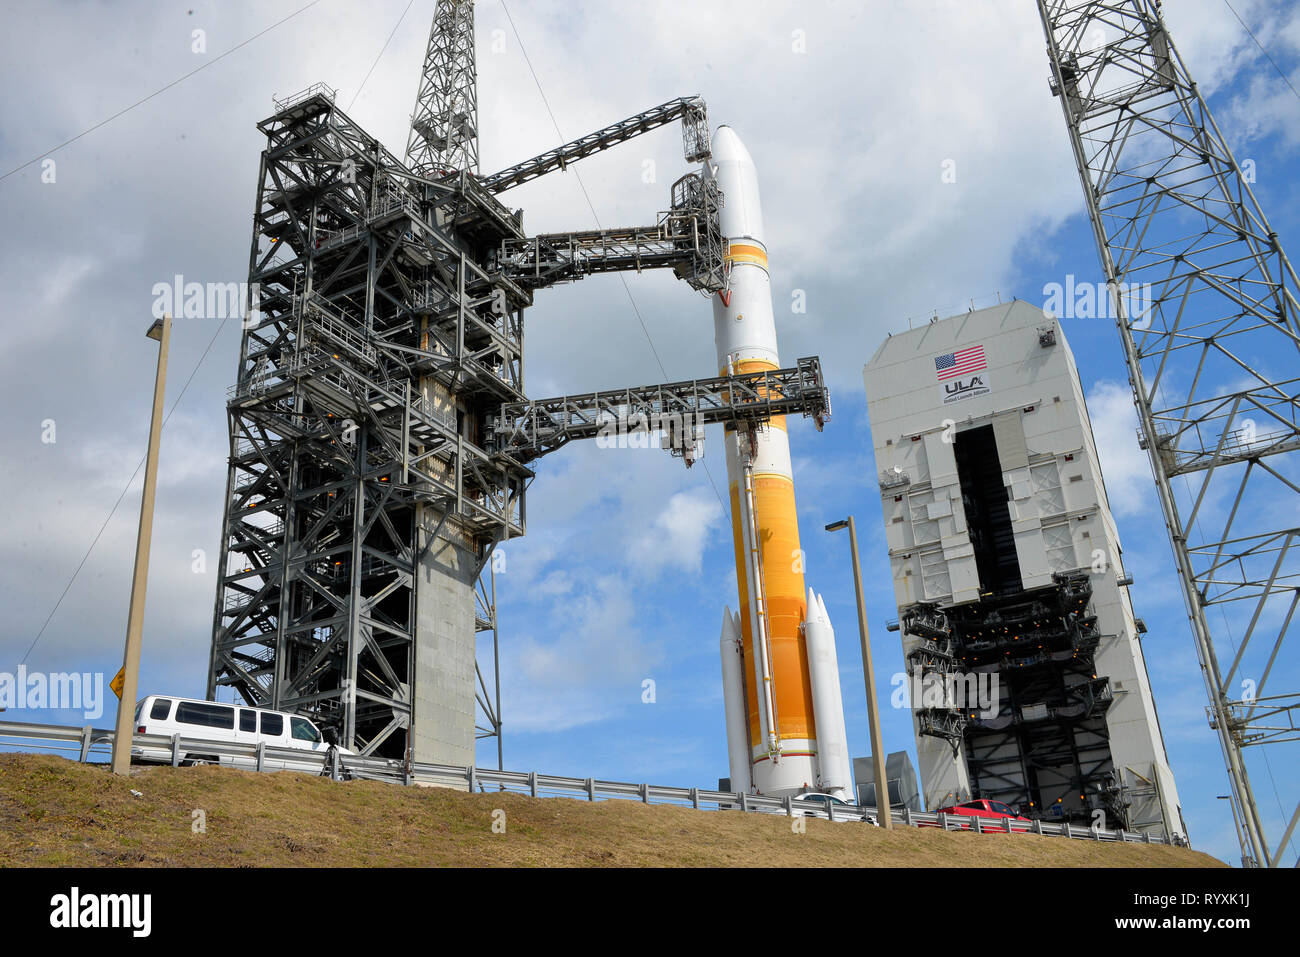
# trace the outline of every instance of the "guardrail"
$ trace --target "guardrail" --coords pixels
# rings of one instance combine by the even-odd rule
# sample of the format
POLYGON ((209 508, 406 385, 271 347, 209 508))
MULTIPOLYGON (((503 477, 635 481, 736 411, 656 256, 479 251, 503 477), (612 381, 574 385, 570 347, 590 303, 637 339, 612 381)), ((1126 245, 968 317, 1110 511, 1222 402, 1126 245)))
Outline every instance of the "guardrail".
MULTIPOLYGON (((877 818, 877 808, 857 805, 831 806, 794 797, 779 798, 734 792, 618 782, 543 774, 401 761, 341 753, 336 749, 323 752, 214 740, 195 737, 134 734, 132 751, 145 750, 154 763, 168 761, 174 766, 212 760, 256 771, 290 770, 330 777, 336 780, 365 779, 404 785, 440 786, 473 792, 504 792, 540 797, 567 797, 591 801, 617 799, 689 807, 699 810, 732 810, 853 822, 877 818)), ((904 808, 891 811, 894 825, 982 833, 1030 833, 1101 842, 1174 844, 1157 834, 1046 822, 986 819, 929 812, 915 812, 904 808)), ((0 721, 0 744, 25 750, 76 753, 78 762, 88 762, 93 755, 110 755, 114 730, 0 721)))
POLYGON ((332 103, 336 97, 336 91, 325 83, 319 82, 299 92, 281 99, 272 97, 274 110, 278 114, 291 107, 299 104, 319 94, 324 97, 332 103))

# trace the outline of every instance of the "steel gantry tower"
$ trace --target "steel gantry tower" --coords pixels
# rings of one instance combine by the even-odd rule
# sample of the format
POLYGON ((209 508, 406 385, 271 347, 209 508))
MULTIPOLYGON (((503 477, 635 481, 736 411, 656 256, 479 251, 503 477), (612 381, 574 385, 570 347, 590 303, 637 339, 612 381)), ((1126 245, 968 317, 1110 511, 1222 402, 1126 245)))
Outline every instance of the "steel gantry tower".
POLYGON ((438 175, 450 171, 478 172, 477 83, 472 0, 438 3, 430 33, 406 151, 406 163, 412 171, 421 175, 438 175))
POLYGON ((1279 841, 1270 845, 1246 765, 1299 738, 1295 720, 1300 701, 1300 657, 1289 634, 1300 599, 1300 484, 1300 419, 1297 415, 1300 353, 1296 274, 1164 26, 1157 0, 1038 0, 1052 67, 1051 88, 1061 101, 1115 313, 1141 427, 1140 442, 1148 453, 1209 698, 1208 718, 1220 741, 1231 783, 1234 815, 1245 866, 1277 866, 1300 817, 1300 804, 1290 813, 1279 841), (1127 307, 1133 301, 1150 304, 1139 316, 1127 307))
POLYGON ((478 177, 472 2, 439 0, 404 163, 337 106, 333 90, 320 84, 282 102, 258 127, 268 140, 261 157, 249 269, 250 298, 235 383, 228 398, 229 466, 207 696, 227 688, 249 704, 308 714, 338 731, 341 744, 363 753, 464 766, 475 763, 475 737, 501 734, 499 681, 495 701, 476 659, 477 636, 497 627, 489 559, 498 543, 524 534, 531 460, 576 438, 596 438, 609 421, 631 415, 665 421, 673 449, 691 463, 700 429, 709 422, 759 423, 794 411, 822 420, 829 409, 817 359, 760 378, 738 375, 530 402, 524 391, 524 312, 538 289, 602 272, 668 267, 695 289, 711 294, 725 284, 717 187, 692 172, 673 183, 669 208, 650 225, 529 237, 496 193, 678 119, 688 162, 709 157, 707 114, 698 96, 674 100, 487 177, 478 177))

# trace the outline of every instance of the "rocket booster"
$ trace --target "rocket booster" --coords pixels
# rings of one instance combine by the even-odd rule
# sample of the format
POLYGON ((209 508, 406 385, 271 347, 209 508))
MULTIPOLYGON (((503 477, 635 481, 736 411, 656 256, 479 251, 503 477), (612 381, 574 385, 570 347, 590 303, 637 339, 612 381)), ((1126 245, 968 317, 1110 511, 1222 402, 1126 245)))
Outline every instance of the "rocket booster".
MULTIPOLYGON (((727 426, 725 444, 740 607, 738 619, 725 613, 721 641, 729 755, 733 789, 778 796, 814 789, 849 795, 851 784, 832 629, 820 601, 809 603, 804 579, 785 417, 777 417, 752 432, 727 426), (827 742, 843 750, 844 760, 819 758, 819 728, 827 742), (819 650, 815 668, 810 661, 810 644, 819 650)), ((729 126, 718 128, 705 174, 714 178, 722 194, 721 231, 727 243, 725 288, 713 298, 715 338, 720 375, 780 369, 756 169, 747 148, 729 126)))

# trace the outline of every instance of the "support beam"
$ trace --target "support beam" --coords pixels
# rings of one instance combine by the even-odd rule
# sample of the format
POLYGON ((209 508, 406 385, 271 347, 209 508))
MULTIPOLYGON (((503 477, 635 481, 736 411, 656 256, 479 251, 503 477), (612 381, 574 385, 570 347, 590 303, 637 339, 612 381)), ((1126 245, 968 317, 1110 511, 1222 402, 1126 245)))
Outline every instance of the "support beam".
POLYGON ((406 151, 407 165, 418 174, 439 177, 447 173, 465 171, 476 175, 478 171, 477 93, 473 9, 473 0, 438 0, 429 38, 406 151))
POLYGON ((569 164, 682 118, 685 160, 689 163, 700 163, 711 156, 707 112, 704 100, 696 95, 672 100, 593 132, 520 163, 483 178, 479 181, 489 190, 498 193, 522 184, 558 169, 566 169, 569 164))
POLYGON ((533 290, 599 273, 669 268, 695 288, 711 293, 723 289, 725 252, 718 216, 721 201, 716 184, 695 174, 686 174, 673 185, 671 210, 661 213, 655 225, 545 234, 523 239, 507 239, 501 244, 496 263, 502 277, 524 289, 533 290))
POLYGON ((527 462, 573 441, 640 430, 646 432, 668 431, 673 441, 688 441, 693 429, 715 423, 761 424, 777 416, 796 414, 813 417, 819 432, 830 413, 830 401, 817 356, 798 360, 797 367, 521 402, 503 405, 493 427, 495 453, 506 461, 527 462))
POLYGON ((1300 471, 1300 416, 1295 384, 1300 376, 1300 311, 1297 276, 1167 31, 1157 0, 1038 0, 1051 64, 1050 89, 1060 100, 1134 392, 1143 446, 1148 453, 1209 701, 1209 720, 1220 741, 1231 785, 1244 866, 1268 866, 1285 846, 1271 853, 1248 774, 1244 748, 1275 738, 1275 728, 1254 726, 1277 713, 1275 709, 1244 706, 1269 672, 1294 675, 1299 648, 1283 639, 1300 579, 1300 554, 1286 546, 1300 531, 1294 524, 1300 492, 1292 477, 1300 471), (1233 662, 1225 680, 1218 654, 1231 651, 1233 662))

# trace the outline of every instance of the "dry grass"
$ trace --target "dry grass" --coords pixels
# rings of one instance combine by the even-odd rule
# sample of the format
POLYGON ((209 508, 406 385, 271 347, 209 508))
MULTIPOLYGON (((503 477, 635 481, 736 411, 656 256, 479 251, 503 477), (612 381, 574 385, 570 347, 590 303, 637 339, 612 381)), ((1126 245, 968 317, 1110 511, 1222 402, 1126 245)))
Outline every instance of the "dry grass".
POLYGON ((808 820, 805 834, 794 833, 789 819, 761 814, 719 813, 617 800, 592 804, 574 800, 403 787, 374 782, 336 783, 298 773, 261 774, 214 767, 137 769, 129 779, 114 778, 101 766, 82 765, 47 755, 0 754, 0 866, 677 866, 910 866, 1197 867, 1225 865, 1201 852, 1161 846, 1101 844, 1025 835, 980 835, 905 828, 889 832, 870 827, 808 820), (506 833, 492 833, 493 810, 505 811, 506 833), (193 832, 193 810, 206 814, 206 833, 193 832))

